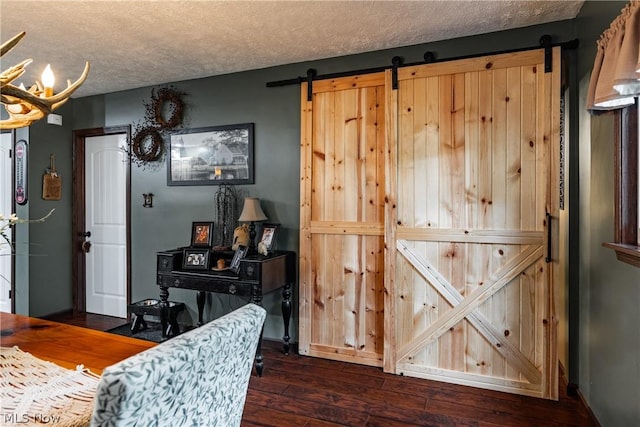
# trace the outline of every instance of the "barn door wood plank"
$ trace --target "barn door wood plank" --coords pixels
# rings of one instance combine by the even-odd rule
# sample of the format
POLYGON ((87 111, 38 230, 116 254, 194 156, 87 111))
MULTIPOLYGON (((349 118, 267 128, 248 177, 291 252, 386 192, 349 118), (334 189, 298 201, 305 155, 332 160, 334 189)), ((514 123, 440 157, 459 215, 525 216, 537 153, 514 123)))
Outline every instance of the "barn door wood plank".
POLYGON ((301 97, 300 101, 301 109, 301 145, 300 150, 301 162, 300 171, 301 175, 300 194, 300 243, 299 264, 300 272, 299 325, 299 350, 304 353, 309 347, 312 335, 311 330, 314 326, 312 322, 313 299, 313 284, 311 268, 311 235, 309 229, 311 217, 312 152, 313 130, 313 103, 307 100, 306 93, 307 83, 302 83, 301 88, 301 97))
POLYGON ((397 225, 397 176, 398 162, 396 149, 398 125, 397 123, 398 109, 397 91, 392 90, 392 79, 391 70, 386 70, 385 75, 385 102, 386 108, 385 123, 384 156, 385 191, 384 200, 385 207, 384 212, 385 242, 384 247, 384 339, 383 370, 388 373, 395 373, 397 362, 397 335, 396 330, 398 321, 396 302, 396 263, 395 232, 397 225))

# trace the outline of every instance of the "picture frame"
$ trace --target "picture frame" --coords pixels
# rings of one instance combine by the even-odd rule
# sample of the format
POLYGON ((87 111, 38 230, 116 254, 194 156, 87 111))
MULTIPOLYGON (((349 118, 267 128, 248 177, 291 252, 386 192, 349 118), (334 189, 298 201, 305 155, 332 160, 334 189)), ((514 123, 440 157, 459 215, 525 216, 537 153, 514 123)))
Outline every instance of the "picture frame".
POLYGON ((275 223, 263 223, 262 228, 262 232, 261 237, 259 243, 263 243, 268 251, 271 252, 275 247, 276 238, 277 232, 281 224, 275 223))
POLYGON ((209 263, 209 249, 189 248, 185 248, 183 251, 183 258, 182 269, 196 269, 201 270, 208 269, 209 263))
POLYGON ((245 257, 248 251, 248 246, 244 246, 240 245, 236 250, 234 254, 233 258, 229 267, 229 269, 233 271, 237 274, 239 270, 240 265, 240 261, 245 257))
POLYGON ((167 158, 167 185, 172 186, 203 185, 214 185, 229 184, 233 185, 254 184, 254 122, 237 124, 189 129, 179 129, 171 132, 169 138, 169 148, 167 158))
POLYGON ((204 247, 209 248, 212 246, 214 233, 214 222, 193 222, 192 225, 191 238, 191 242, 190 246, 195 247, 204 247))

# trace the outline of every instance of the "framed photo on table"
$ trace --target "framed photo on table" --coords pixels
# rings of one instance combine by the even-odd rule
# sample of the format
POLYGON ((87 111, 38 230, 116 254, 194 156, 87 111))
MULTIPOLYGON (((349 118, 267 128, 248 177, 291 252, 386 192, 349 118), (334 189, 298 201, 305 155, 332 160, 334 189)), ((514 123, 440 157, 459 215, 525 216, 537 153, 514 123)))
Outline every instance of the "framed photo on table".
POLYGON ((182 265, 183 269, 208 269, 209 261, 209 249, 199 249, 185 248, 183 251, 183 263, 182 265))
POLYGON ((248 247, 246 246, 239 246, 234 255, 229 268, 236 273, 238 273, 240 265, 240 261, 245 257, 248 251, 248 247))
POLYGON ((212 246, 213 238, 214 222, 192 222, 191 245, 193 247, 206 247, 208 248, 212 246))
POLYGON ((262 227, 262 233, 260 243, 263 243, 268 251, 271 252, 275 247, 276 235, 280 224, 272 223, 264 223, 262 227))

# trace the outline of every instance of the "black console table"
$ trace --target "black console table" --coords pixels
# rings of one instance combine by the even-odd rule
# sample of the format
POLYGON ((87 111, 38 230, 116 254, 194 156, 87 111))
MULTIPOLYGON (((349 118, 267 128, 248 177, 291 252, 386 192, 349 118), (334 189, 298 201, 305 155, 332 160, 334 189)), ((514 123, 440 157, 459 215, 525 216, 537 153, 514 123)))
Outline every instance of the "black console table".
MULTIPOLYGON (((169 288, 197 290, 196 298, 198 310, 198 326, 203 325, 203 311, 207 292, 221 293, 250 298, 250 301, 258 305, 262 304, 263 295, 282 288, 282 314, 284 326, 283 346, 285 355, 289 353, 290 345, 289 326, 291 315, 291 286, 295 279, 295 253, 290 251, 275 251, 266 256, 251 253, 241 260, 238 271, 229 270, 217 271, 209 269, 203 270, 188 270, 182 269, 183 247, 157 253, 157 283, 160 288, 160 318, 164 334, 168 327, 169 288)), ((213 266, 217 260, 223 258, 229 266, 235 252, 211 250, 209 258, 213 266)), ((256 354, 256 371, 261 377, 263 369, 263 358, 261 349, 262 333, 256 354)))

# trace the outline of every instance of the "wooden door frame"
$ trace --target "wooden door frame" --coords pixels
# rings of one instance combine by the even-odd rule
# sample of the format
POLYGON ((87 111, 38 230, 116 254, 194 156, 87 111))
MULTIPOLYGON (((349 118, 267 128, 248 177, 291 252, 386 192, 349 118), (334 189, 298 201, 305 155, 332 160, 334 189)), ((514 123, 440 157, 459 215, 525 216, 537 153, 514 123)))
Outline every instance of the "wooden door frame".
MULTIPOLYGON (((73 309, 74 313, 86 312, 86 258, 81 248, 84 239, 83 234, 85 232, 86 220, 85 206, 86 200, 85 175, 86 171, 85 164, 85 139, 89 137, 126 134, 128 142, 131 136, 131 129, 129 125, 116 126, 78 130, 73 131, 73 169, 72 186, 73 190, 72 215, 72 234, 73 238, 72 257, 73 309)), ((127 169, 126 184, 126 269, 126 304, 130 303, 131 295, 131 164, 129 160, 127 169)))

